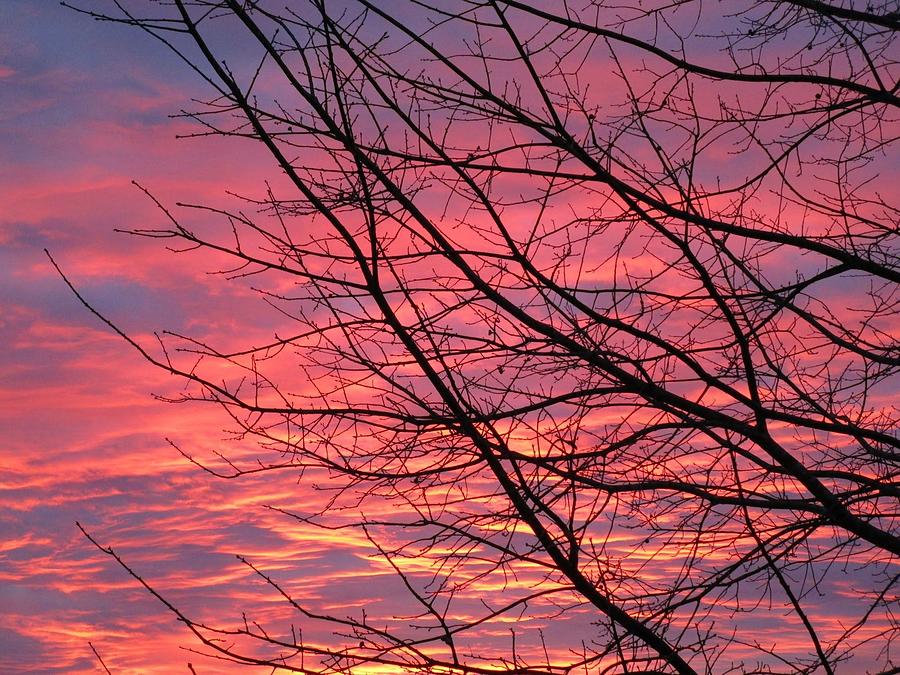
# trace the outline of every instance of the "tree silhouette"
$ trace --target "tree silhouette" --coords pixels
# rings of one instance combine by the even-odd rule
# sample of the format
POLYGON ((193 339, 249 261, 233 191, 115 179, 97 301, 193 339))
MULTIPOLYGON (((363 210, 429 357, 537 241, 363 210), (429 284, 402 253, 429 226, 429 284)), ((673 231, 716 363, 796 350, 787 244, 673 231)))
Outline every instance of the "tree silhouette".
POLYGON ((356 528, 364 533, 406 586, 412 619, 324 614, 293 601, 274 574, 252 567, 296 609, 299 621, 333 623, 337 638, 331 647, 276 637, 256 624, 212 626, 193 620, 105 547, 219 657, 302 672, 540 673, 832 672, 864 646, 878 645, 878 668, 892 669, 898 553, 897 329, 900 273, 895 189, 900 17, 891 2, 830 4, 813 0, 741 3, 476 0, 312 0, 288 3, 225 0, 124 3, 85 4, 77 11, 140 28, 171 49, 206 82, 208 98, 183 115, 197 123, 198 133, 263 144, 283 176, 240 210, 157 202, 168 224, 131 233, 227 257, 223 277, 258 288, 259 298, 296 327, 265 344, 227 350, 186 335, 166 334, 159 350, 140 344, 100 316, 154 364, 190 383, 183 399, 220 405, 241 438, 259 441, 258 461, 200 467, 228 478, 259 472, 318 470, 328 475, 320 513, 284 514, 324 528, 356 528), (590 621, 591 639, 550 645, 541 637, 471 642, 513 617, 528 634, 530 622, 590 621), (852 569, 865 569, 855 622, 835 627, 818 595, 833 603, 831 583, 852 569), (785 655, 752 634, 759 614, 804 627, 807 643, 785 655), (474 611, 463 599, 484 578, 504 588, 474 611), (409 560, 433 562, 432 573, 410 572, 409 560), (184 224, 184 211, 203 214, 203 226, 184 224))

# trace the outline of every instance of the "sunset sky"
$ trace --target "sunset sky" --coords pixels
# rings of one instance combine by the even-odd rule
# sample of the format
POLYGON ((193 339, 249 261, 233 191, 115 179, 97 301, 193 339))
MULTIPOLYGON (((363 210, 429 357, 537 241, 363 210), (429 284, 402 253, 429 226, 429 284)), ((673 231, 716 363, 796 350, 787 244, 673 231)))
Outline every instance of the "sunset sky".
MULTIPOLYGON (((165 254, 159 247, 112 231, 156 220, 152 204, 130 183, 134 178, 166 197, 199 198, 221 194, 225 186, 257 185, 262 164, 244 154, 239 159, 214 142, 175 141, 179 126, 167 118, 191 97, 192 78, 171 58, 130 30, 99 24, 51 2, 12 0, 0 3, 0 284, 2 301, 3 371, 0 393, 3 434, 0 473, 0 672, 94 673, 101 670, 87 643, 91 641, 113 672, 187 673, 189 635, 118 567, 89 544, 74 526, 77 519, 103 542, 118 544, 136 565, 190 605, 211 612, 226 605, 239 616, 241 593, 254 598, 259 589, 233 555, 309 561, 303 578, 310 595, 328 595, 328 582, 362 566, 352 541, 326 542, 320 533, 314 538, 257 507, 261 502, 287 507, 302 500, 291 477, 226 485, 195 469, 166 444, 165 436, 202 449, 216 444, 201 410, 186 411, 154 401, 150 394, 171 391, 173 382, 146 365, 81 306, 52 269, 43 251, 45 246, 86 295, 130 330, 183 329, 194 325, 197 306, 216 307, 214 316, 229 325, 235 306, 227 295, 207 284, 202 273, 165 254), (172 292, 189 286, 197 293, 172 292)), ((227 665, 197 665, 200 673, 227 672, 227 665)))
MULTIPOLYGON (((0 0, 0 332, 3 342, 0 403, 0 673, 103 673, 97 653, 112 673, 188 673, 188 662, 201 674, 248 672, 248 668, 191 653, 202 647, 175 617, 110 558, 91 544, 75 525, 77 520, 101 545, 113 547, 132 569, 193 618, 237 625, 244 616, 259 618, 275 633, 288 636, 291 625, 303 626, 284 600, 237 558, 238 554, 277 579, 295 600, 324 613, 401 613, 402 584, 359 530, 321 530, 282 513, 314 513, 326 497, 310 488, 325 478, 315 472, 275 471, 228 481, 201 471, 169 443, 227 473, 216 454, 226 443, 231 460, 249 460, 256 449, 231 442, 227 421, 212 407, 170 404, 153 397, 176 397, 184 384, 149 364, 80 303, 51 264, 45 249, 88 302, 143 344, 154 344, 154 330, 219 337, 226 343, 263 342, 283 326, 245 284, 225 284, 201 258, 170 254, 162 243, 113 231, 157 227, 165 218, 134 180, 163 202, 226 203, 228 192, 258 196, 280 180, 269 156, 257 144, 217 138, 176 138, 196 129, 190 122, 174 117, 198 92, 198 76, 135 29, 97 22, 48 0, 0 0)), ((808 598, 825 634, 835 635, 858 615, 843 611, 857 597, 855 582, 866 585, 866 570, 854 561, 842 576, 828 577, 826 596, 808 598)), ((806 639, 798 619, 775 611, 747 619, 761 641, 787 651, 806 639)), ((491 576, 480 581, 474 564, 468 602, 499 601, 511 590, 491 576)), ((565 627, 551 621, 549 612, 534 623, 547 635, 591 633, 591 614, 586 610, 565 627)), ((478 637, 494 648, 510 639, 507 626, 494 626, 478 637)), ((324 644, 333 638, 314 621, 303 628, 306 641, 324 644)), ((875 661, 883 645, 876 643, 860 648, 861 659, 875 661)), ((527 571, 512 586, 526 587, 539 576, 527 571)), ((880 616, 866 629, 876 634, 885 627, 880 616)), ((722 160, 722 175, 734 167, 731 157, 722 160)))

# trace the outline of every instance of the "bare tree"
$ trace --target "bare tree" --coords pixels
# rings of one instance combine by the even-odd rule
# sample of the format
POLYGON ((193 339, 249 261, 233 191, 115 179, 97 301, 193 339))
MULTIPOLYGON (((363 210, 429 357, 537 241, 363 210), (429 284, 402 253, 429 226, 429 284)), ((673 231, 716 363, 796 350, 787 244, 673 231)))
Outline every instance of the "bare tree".
MULTIPOLYGON (((196 121, 198 133, 263 144, 284 176, 238 210, 158 202, 167 224, 133 233, 232 258, 223 277, 258 288, 259 298, 296 327, 266 344, 228 350, 186 335, 167 334, 160 350, 140 344, 100 316, 149 361, 191 383, 184 399, 219 405, 242 439, 258 439, 260 456, 254 464, 197 465, 224 478, 265 471, 323 470, 329 476, 320 513, 284 514, 326 528, 361 529, 404 582, 416 620, 320 614, 283 594, 300 621, 332 623, 338 636, 330 648, 276 637, 256 624, 212 627, 189 618, 107 548, 219 657, 302 672, 364 672, 378 664, 398 672, 505 673, 833 672, 868 642, 881 656, 866 667, 892 669, 898 552, 897 328, 900 272, 895 194, 900 15, 890 2, 609 3, 604 0, 310 0, 287 3, 228 0, 115 1, 107 9, 85 3, 78 11, 141 29, 171 49, 206 82, 208 100, 182 115, 196 121), (591 641, 541 645, 537 636, 470 649, 468 640, 508 616, 517 616, 525 632, 531 620, 590 621, 591 641), (835 630, 817 597, 849 569, 864 569, 855 619, 835 630), (808 640, 802 653, 784 654, 756 639, 749 623, 762 614, 801 624, 808 640), (531 579, 483 601, 480 615, 460 603, 475 578, 531 579), (411 558, 434 561, 432 575, 407 571, 411 558), (203 214, 204 225, 185 225, 185 209, 203 214)), ((278 578, 258 568, 258 575, 280 591, 278 578)))

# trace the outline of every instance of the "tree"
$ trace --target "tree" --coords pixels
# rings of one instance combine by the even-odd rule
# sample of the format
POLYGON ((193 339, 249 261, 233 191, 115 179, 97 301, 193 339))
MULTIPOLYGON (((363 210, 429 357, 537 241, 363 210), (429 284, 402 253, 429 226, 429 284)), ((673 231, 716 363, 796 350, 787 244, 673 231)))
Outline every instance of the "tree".
MULTIPOLYGON (((178 54, 212 93, 190 113, 199 132, 264 144, 284 178, 239 209, 157 203, 168 224, 131 233, 229 257, 228 280, 253 282, 261 300, 295 324, 295 332, 236 351, 171 333, 154 352, 100 317, 154 364, 190 383, 184 399, 221 406, 241 437, 259 440, 256 464, 197 465, 224 478, 275 470, 326 472, 328 501, 318 514, 286 514, 326 528, 358 528, 405 583, 416 620, 320 614, 284 595, 302 620, 333 623, 338 637, 330 648, 277 637, 251 622, 236 628, 199 624, 167 601, 110 549, 117 559, 220 657, 301 672, 364 672, 378 664, 398 672, 507 673, 831 672, 873 640, 881 656, 867 667, 891 669, 898 554, 898 413, 893 403, 898 371, 898 208, 891 204, 898 103, 897 14, 892 3, 834 4, 812 0, 743 3, 474 0, 311 0, 295 3, 207 0, 128 4, 115 0, 112 7, 81 6, 87 15, 138 27, 178 54), (521 620, 592 621, 593 640, 549 645, 533 634, 473 651, 466 641, 510 615, 521 620), (815 599, 850 567, 866 571, 853 624, 822 630, 828 614, 815 599), (755 640, 749 624, 760 612, 802 624, 807 644, 786 654, 755 640), (475 579, 514 579, 476 614, 459 606, 475 579), (409 572, 409 559, 433 561, 432 575, 409 572), (186 226, 183 209, 205 213, 206 226, 186 226)), ((259 568, 258 574, 279 591, 279 579, 259 568)))

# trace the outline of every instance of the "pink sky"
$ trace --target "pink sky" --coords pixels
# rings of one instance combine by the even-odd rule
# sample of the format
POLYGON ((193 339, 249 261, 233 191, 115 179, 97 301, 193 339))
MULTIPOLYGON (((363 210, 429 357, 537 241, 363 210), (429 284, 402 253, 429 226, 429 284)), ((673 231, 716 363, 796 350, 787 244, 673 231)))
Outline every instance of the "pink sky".
MULTIPOLYGON (((189 463, 167 443, 167 438, 211 463, 226 434, 221 416, 211 409, 165 404, 152 395, 177 395, 181 383, 151 367, 80 305, 47 261, 45 247, 88 300, 137 338, 151 342, 154 330, 184 331, 195 335, 267 339, 280 325, 244 286, 223 284, 205 273, 216 262, 168 254, 159 243, 116 234, 114 228, 154 227, 162 216, 131 181, 136 180, 165 202, 225 203, 225 189, 259 195, 273 172, 271 158, 247 142, 238 153, 230 140, 174 138, 189 129, 184 121, 170 119, 197 91, 196 78, 155 45, 125 27, 98 24, 54 4, 27 0, 0 1, 0 332, 4 341, 0 408, 0 673, 101 673, 91 643, 113 673, 187 673, 188 661, 203 675, 249 670, 184 651, 200 647, 164 607, 80 535, 76 520, 192 616, 236 624, 244 611, 284 635, 295 618, 278 596, 234 556, 241 555, 279 579, 296 599, 324 611, 347 614, 363 606, 390 616, 402 591, 395 575, 360 533, 330 533, 299 523, 265 506, 301 512, 315 511, 323 497, 288 470, 234 481, 218 480, 189 463)), ((803 642, 803 628, 773 611, 745 623, 786 651, 803 642)), ((853 604, 855 571, 831 583, 829 599, 809 600, 835 633, 844 617, 841 597, 853 604)), ((502 651, 509 631, 494 625, 469 646, 502 651)), ((505 591, 492 580, 472 587, 473 595, 501 600, 505 591)), ((305 635, 310 642, 332 640, 324 629, 310 624, 305 635)), ((565 630, 590 636, 588 612, 565 630)), ((229 458, 252 457, 255 448, 230 443, 229 458)), ((563 629, 540 615, 531 625, 552 634, 563 629)), ((881 645, 872 645, 861 657, 874 659, 881 645)))
MULTIPOLYGON (((132 331, 198 328, 197 306, 217 308, 202 320, 229 323, 239 301, 217 290, 202 273, 144 243, 112 232, 113 228, 154 222, 158 217, 149 202, 130 182, 135 178, 167 197, 220 197, 224 186, 251 182, 263 165, 227 154, 220 144, 174 140, 180 126, 166 117, 189 97, 191 81, 167 58, 126 30, 97 24, 53 4, 14 0, 0 5, 0 234, 3 359, 0 412, 3 435, 0 460, 0 672, 99 673, 89 640, 114 672, 187 672, 189 636, 162 608, 78 533, 76 519, 103 541, 118 544, 137 566, 194 609, 235 611, 241 591, 261 605, 268 601, 233 554, 241 552, 260 560, 305 560, 314 598, 333 592, 315 580, 366 566, 353 545, 323 542, 256 506, 265 502, 287 507, 302 500, 291 477, 227 486, 198 471, 164 442, 167 436, 195 447, 216 446, 203 413, 157 403, 149 394, 169 392, 178 386, 149 367, 81 307, 52 271, 42 250, 46 246, 87 295, 132 331), (172 292, 187 286, 195 293, 172 292)), ((202 674, 236 670, 214 662, 198 669, 202 674)))

